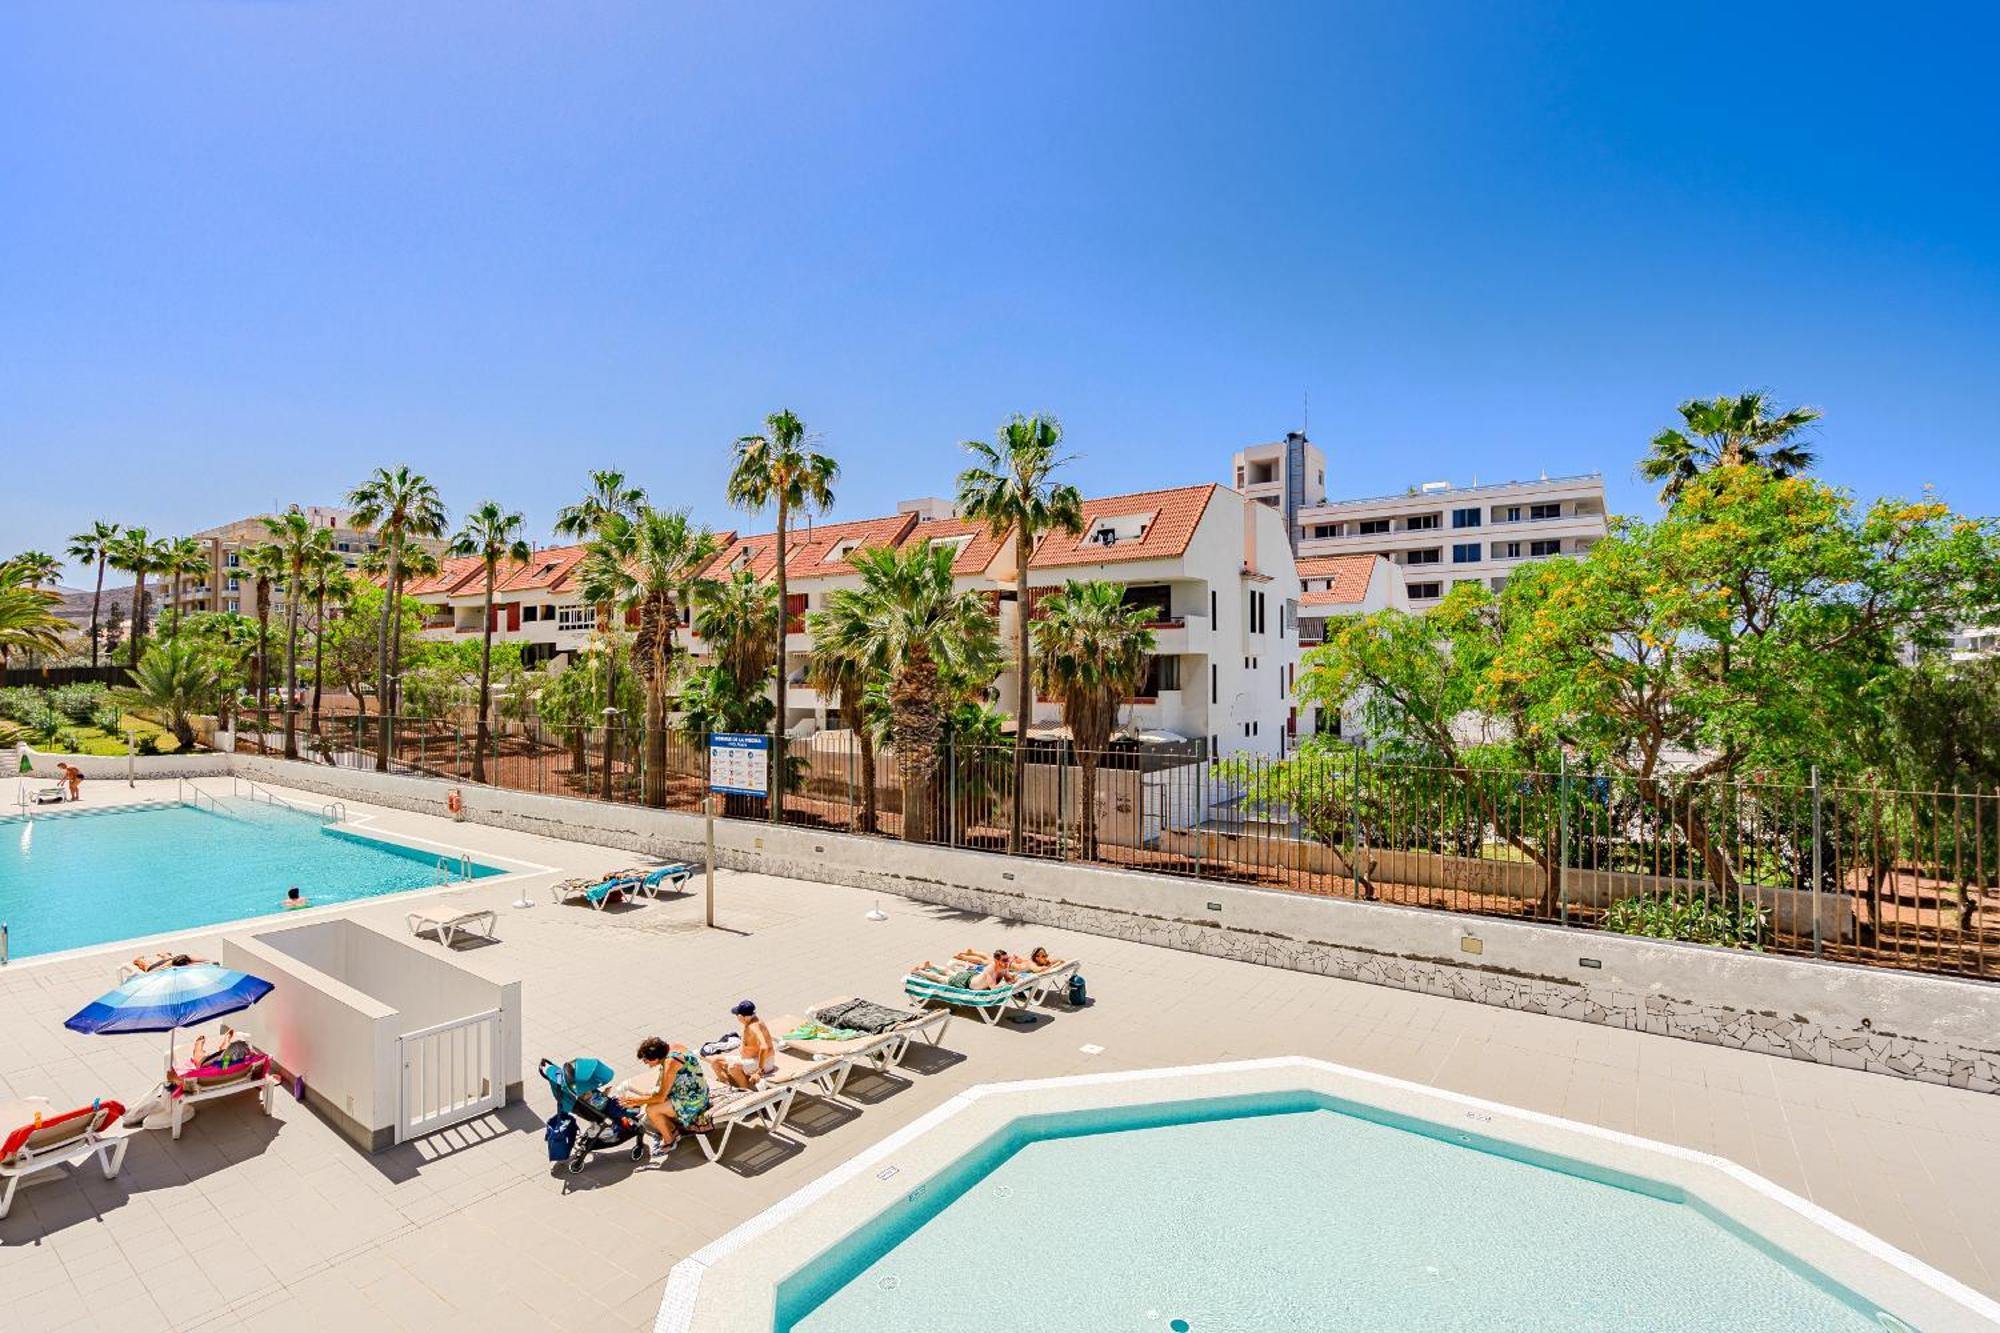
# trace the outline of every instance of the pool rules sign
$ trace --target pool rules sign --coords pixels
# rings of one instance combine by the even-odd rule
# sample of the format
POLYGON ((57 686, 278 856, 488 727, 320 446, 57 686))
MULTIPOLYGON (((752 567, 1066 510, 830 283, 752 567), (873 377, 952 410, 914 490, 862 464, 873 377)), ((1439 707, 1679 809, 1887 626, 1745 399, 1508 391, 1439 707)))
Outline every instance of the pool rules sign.
POLYGON ((705 804, 706 820, 706 925, 715 926, 714 897, 715 848, 714 825, 714 797, 717 793, 768 797, 770 738, 764 735, 736 733, 715 733, 710 736, 708 789, 710 794, 705 804))
POLYGON ((756 734, 718 733, 711 735, 709 745, 709 790, 713 792, 767 797, 769 790, 769 763, 770 737, 756 734))

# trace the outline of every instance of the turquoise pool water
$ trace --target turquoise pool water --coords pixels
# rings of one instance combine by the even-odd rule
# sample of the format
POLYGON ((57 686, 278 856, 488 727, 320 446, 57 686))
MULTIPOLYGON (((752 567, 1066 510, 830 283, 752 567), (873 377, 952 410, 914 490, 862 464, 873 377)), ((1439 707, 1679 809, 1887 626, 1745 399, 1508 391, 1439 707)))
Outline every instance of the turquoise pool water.
POLYGON ((940 1328, 1093 1330, 1109 1333, 1302 1333, 1306 1330, 1591 1330, 1595 1333, 1691 1333, 1695 1330, 1882 1333, 1871 1305, 1674 1189, 1315 1094, 1294 1093, 1034 1118, 1013 1126, 780 1285, 776 1328, 803 1333, 936 1333, 940 1328))
MULTIPOLYGON (((438 884, 437 853, 385 843, 328 825, 318 817, 261 802, 222 800, 220 809, 170 806, 98 811, 66 811, 0 819, 0 922, 7 923, 13 958, 222 923, 277 911, 294 884, 315 907, 438 884)), ((504 873, 493 867, 474 865, 474 878, 504 873)))

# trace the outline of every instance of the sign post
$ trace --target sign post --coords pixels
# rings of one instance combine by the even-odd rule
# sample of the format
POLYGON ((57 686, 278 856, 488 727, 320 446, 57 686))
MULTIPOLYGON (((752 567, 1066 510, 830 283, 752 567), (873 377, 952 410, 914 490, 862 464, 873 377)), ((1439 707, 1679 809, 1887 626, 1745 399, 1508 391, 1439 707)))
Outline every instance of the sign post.
POLYGON ((715 926, 714 897, 715 844, 714 835, 714 808, 717 794, 751 795, 768 798, 770 736, 740 733, 714 733, 709 738, 708 793, 705 803, 706 821, 706 925, 715 926))

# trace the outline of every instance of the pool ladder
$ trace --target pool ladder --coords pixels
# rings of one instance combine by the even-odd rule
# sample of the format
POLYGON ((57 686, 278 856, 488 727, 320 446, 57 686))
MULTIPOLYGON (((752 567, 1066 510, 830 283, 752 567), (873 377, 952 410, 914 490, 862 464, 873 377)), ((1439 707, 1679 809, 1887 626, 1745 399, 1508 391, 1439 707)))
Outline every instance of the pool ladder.
POLYGON ((436 860, 437 883, 442 886, 451 882, 455 871, 459 880, 468 881, 472 878, 473 863, 469 853, 462 850, 455 859, 445 855, 439 855, 436 860))
POLYGON ((219 814, 224 812, 217 798, 201 789, 193 782, 180 778, 176 778, 176 804, 192 805, 199 810, 203 801, 207 802, 210 809, 219 814), (187 797, 190 791, 193 795, 193 801, 187 797))

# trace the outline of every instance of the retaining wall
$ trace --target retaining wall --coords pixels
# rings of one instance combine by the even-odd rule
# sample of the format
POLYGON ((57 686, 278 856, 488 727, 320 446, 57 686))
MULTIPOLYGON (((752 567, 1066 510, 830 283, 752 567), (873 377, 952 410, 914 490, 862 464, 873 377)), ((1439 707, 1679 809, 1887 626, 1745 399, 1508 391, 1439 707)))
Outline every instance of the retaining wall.
MULTIPOLYGON (((1005 918, 1795 1058, 2000 1093, 2000 985, 1194 880, 1031 860, 743 821, 717 820, 717 860, 721 866, 850 885, 1005 918)), ((669 857, 701 857, 704 821, 697 815, 468 786, 461 788, 467 820, 669 857)), ((444 817, 449 783, 238 755, 235 771, 278 785, 444 817)))

